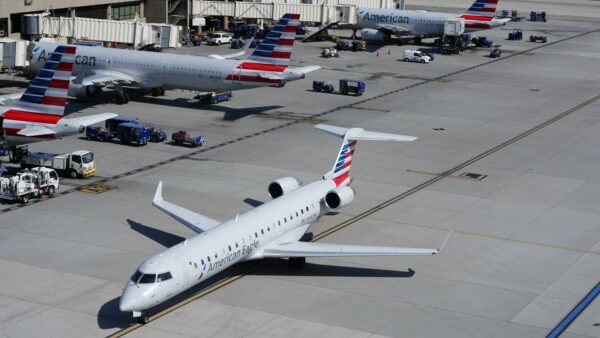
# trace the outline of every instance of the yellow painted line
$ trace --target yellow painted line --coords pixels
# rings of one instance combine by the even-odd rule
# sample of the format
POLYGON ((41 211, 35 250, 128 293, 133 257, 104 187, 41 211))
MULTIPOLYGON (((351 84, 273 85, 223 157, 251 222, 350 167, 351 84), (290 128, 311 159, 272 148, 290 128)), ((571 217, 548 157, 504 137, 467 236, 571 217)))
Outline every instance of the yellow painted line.
POLYGON ((83 187, 85 188, 80 189, 80 191, 88 193, 97 194, 99 194, 118 188, 115 186, 104 184, 102 184, 98 183, 100 184, 94 184, 83 187))

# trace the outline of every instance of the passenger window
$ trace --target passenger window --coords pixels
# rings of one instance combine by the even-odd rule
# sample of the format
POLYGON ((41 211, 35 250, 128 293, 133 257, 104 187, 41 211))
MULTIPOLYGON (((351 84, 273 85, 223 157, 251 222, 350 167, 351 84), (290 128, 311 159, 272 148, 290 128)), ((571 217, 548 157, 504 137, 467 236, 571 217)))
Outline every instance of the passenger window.
POLYGON ((258 235, 257 232, 255 232, 255 236, 257 239, 258 235))
POLYGON ((214 256, 216 260, 218 257, 217 253, 216 252, 214 256))
POLYGON ((210 256, 207 256, 207 261, 210 262, 211 262, 210 256))
POLYGON ((261 234, 264 234, 264 230, 262 228, 261 230, 261 234))
POLYGON ((284 222, 287 222, 287 218, 284 217, 284 222))
POLYGON ((270 227, 268 227, 267 230, 270 231, 270 227))
POLYGON ((299 215, 297 211, 296 214, 297 218, 299 215))
POLYGON ((228 247, 229 251, 233 250, 232 249, 230 245, 228 247))
POLYGON ((306 209, 307 213, 309 211, 309 207, 307 205, 306 209))
POLYGON ((278 220, 278 225, 281 226, 281 222, 282 221, 278 220))
POLYGON ((201 259, 201 265, 204 265, 204 261, 205 260, 201 259))
POLYGON ((304 210, 302 208, 301 210, 301 214, 304 214, 304 210))
POLYGON ((238 247, 238 243, 236 241, 235 246, 237 249, 238 247))

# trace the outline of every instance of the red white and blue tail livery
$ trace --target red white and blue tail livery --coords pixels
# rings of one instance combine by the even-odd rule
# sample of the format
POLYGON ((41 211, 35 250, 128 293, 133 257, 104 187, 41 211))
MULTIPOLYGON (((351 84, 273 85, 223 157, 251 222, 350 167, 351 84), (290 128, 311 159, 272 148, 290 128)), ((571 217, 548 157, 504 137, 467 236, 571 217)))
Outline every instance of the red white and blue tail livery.
POLYGON ((349 185, 351 181, 349 173, 356 145, 358 140, 379 141, 399 141, 410 142, 416 140, 417 137, 368 131, 361 128, 353 128, 349 129, 335 126, 320 124, 314 127, 334 135, 344 138, 335 162, 331 170, 322 177, 326 180, 333 180, 337 187, 349 185))
POLYGON ((493 18, 495 16, 496 8, 499 0, 476 0, 466 12, 466 13, 471 15, 489 17, 493 18))
POLYGON ((103 121, 118 115, 111 113, 104 113, 78 118, 63 118, 65 109, 76 50, 76 46, 64 46, 60 45, 50 55, 42 68, 28 86, 26 90, 17 101, 2 114, 2 128, 6 141, 2 146, 34 142, 44 139, 50 139, 83 131, 87 125, 103 121))
POLYGON ((262 42, 251 55, 247 60, 263 63, 288 66, 292 53, 292 49, 299 24, 300 14, 287 13, 277 23, 262 42))

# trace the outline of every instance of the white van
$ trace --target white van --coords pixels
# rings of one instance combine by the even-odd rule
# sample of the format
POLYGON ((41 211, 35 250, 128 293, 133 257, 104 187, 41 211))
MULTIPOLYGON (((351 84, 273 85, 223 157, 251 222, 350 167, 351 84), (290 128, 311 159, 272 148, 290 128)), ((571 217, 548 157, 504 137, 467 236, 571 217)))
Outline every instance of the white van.
POLYGON ((410 50, 405 50, 404 53, 403 61, 408 62, 412 62, 429 63, 431 60, 431 58, 420 51, 410 50))

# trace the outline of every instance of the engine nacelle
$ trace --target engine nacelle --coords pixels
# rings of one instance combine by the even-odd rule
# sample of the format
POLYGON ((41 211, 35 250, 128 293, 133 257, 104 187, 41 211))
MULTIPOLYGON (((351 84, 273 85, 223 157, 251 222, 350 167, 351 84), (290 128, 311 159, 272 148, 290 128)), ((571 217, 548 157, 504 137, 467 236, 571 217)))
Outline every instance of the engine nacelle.
POLYGON ((354 190, 348 186, 341 186, 343 187, 338 187, 328 192, 325 197, 324 202, 327 208, 332 210, 336 210, 340 209, 344 207, 353 201, 355 194, 354 190))
POLYGON ((388 41, 390 40, 390 36, 384 32, 379 30, 367 28, 365 28, 361 30, 361 36, 362 40, 369 41, 374 41, 383 42, 388 41))
POLYGON ((302 184, 300 181, 295 178, 291 177, 284 177, 276 180, 269 184, 268 189, 270 196, 274 199, 298 189, 302 184))
POLYGON ((96 96, 102 92, 102 89, 93 85, 89 85, 87 86, 79 84, 75 84, 71 83, 69 86, 68 93, 69 96, 80 98, 85 97, 92 97, 96 96))

